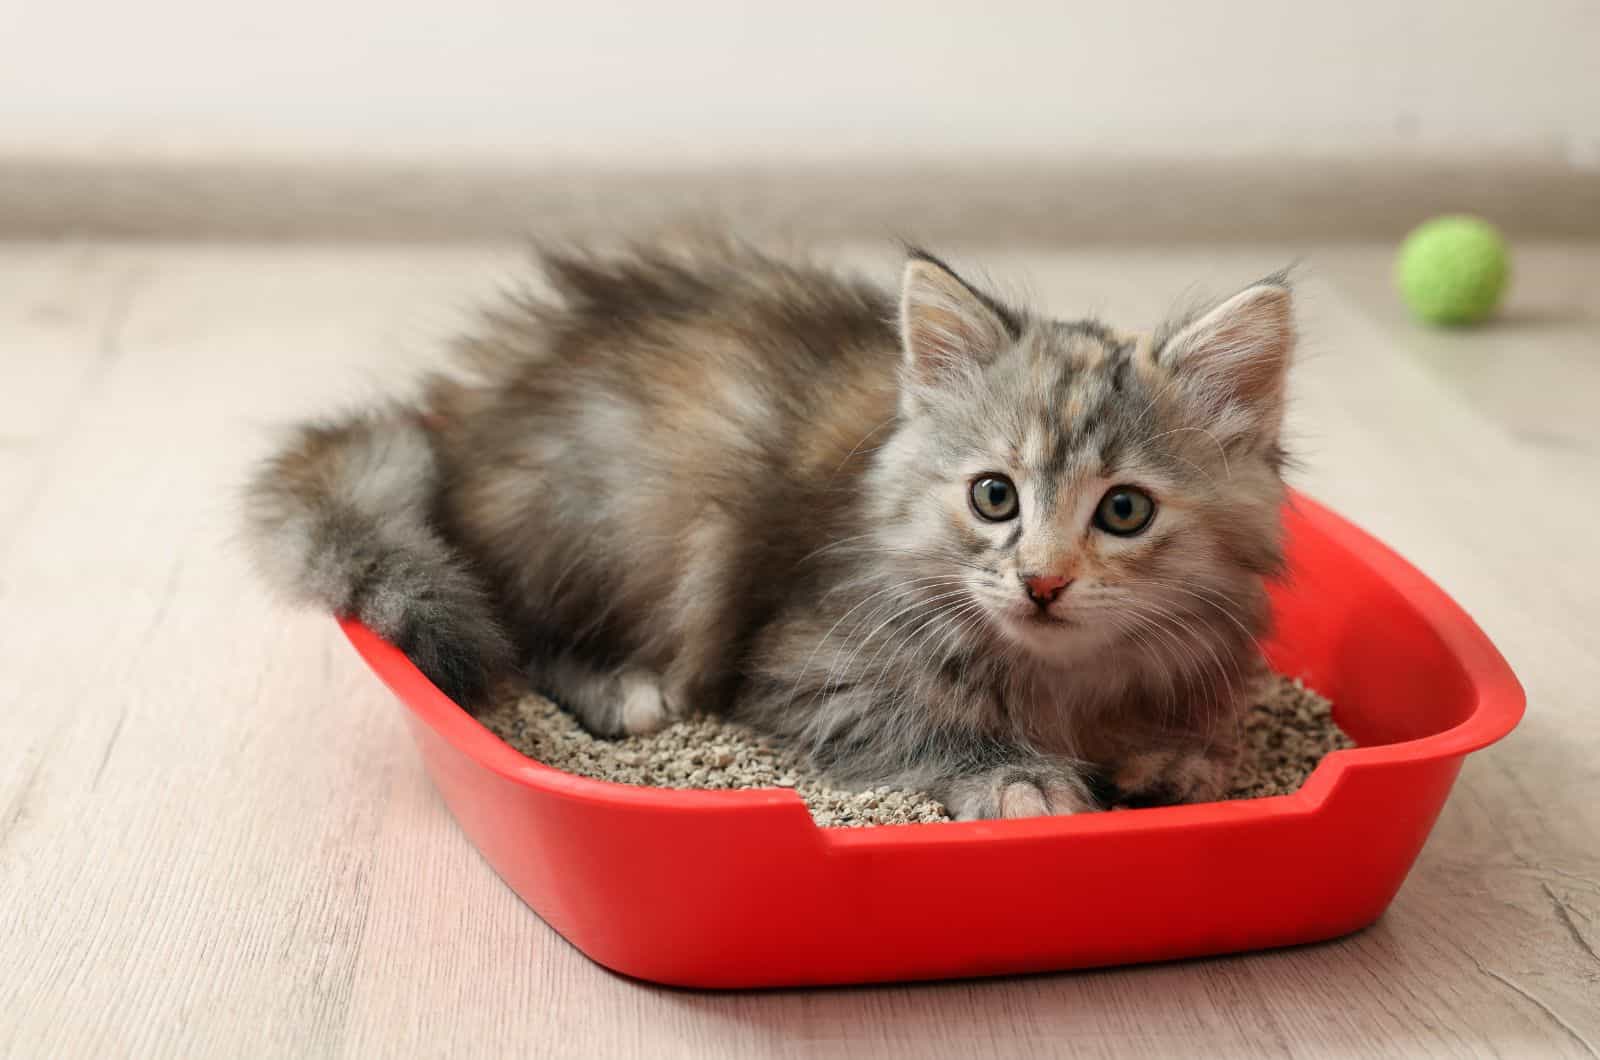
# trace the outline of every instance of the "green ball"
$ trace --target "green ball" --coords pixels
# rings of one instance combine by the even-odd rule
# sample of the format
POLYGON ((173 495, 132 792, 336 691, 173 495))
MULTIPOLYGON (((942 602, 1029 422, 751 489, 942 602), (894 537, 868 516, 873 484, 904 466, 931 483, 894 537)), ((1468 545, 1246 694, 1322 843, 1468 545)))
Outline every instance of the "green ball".
POLYGON ((1403 299, 1414 315, 1426 322, 1439 325, 1462 325, 1480 322, 1496 309, 1504 292, 1509 271, 1509 254, 1504 240, 1494 226, 1476 217, 1458 215, 1433 218, 1413 230, 1402 243, 1396 263, 1396 282, 1403 299))

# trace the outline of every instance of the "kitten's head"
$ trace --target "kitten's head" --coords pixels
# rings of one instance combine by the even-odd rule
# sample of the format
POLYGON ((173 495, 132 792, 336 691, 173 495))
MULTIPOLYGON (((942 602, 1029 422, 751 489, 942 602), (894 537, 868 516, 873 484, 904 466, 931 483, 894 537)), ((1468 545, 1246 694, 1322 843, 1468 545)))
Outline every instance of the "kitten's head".
POLYGON ((1059 322, 1016 311, 976 289, 932 256, 914 252, 905 269, 901 308, 903 346, 899 428, 880 454, 875 481, 882 543, 902 564, 902 571, 970 631, 984 631, 1042 661, 1069 665, 1123 644, 1178 666, 1203 667, 1204 633, 1254 632, 1262 618, 1262 579, 1280 567, 1281 427, 1286 375, 1294 343, 1290 290, 1281 276, 1263 280, 1210 310, 1145 336, 1124 335, 1093 321, 1059 322))

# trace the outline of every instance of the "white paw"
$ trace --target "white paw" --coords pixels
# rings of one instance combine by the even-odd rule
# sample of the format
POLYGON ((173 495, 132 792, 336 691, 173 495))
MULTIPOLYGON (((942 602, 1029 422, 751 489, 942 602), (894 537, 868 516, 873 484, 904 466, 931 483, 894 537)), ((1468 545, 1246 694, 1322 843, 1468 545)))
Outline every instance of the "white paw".
POLYGON ((1046 794, 1039 786, 1030 781, 1013 781, 1005 786, 999 796, 999 817, 1006 818, 1043 816, 1050 814, 1050 803, 1046 794))
POLYGON ((1013 781, 1006 786, 1000 797, 1000 817, 1007 818, 1076 814, 1097 809, 1086 797, 1081 787, 1075 783, 1046 779, 1041 781, 1013 781))
POLYGON ((957 782, 947 795, 947 807, 955 819, 962 820, 1067 815, 1098 810, 1076 774, 1068 770, 1001 768, 988 774, 957 782))
POLYGON ((657 678, 647 673, 630 672, 622 675, 619 680, 622 704, 621 717, 623 732, 628 735, 644 735, 656 732, 665 727, 671 719, 671 713, 657 678))

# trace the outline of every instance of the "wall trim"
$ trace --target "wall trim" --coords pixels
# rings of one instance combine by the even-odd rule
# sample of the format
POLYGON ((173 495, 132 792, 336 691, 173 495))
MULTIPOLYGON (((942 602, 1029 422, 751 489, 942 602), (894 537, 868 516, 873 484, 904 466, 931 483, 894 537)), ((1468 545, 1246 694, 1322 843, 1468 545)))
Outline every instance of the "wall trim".
POLYGON ((1071 243, 1394 239, 1425 216, 1459 210, 1484 214, 1517 238, 1600 238, 1600 174, 1539 162, 1303 159, 1038 163, 1014 162, 773 166, 661 171, 399 163, 141 162, 0 158, 0 239, 96 238, 200 240, 502 240, 532 230, 563 234, 614 233, 690 216, 717 217, 754 234, 790 233, 812 238, 906 237, 941 241, 983 239, 1028 244, 1071 243))

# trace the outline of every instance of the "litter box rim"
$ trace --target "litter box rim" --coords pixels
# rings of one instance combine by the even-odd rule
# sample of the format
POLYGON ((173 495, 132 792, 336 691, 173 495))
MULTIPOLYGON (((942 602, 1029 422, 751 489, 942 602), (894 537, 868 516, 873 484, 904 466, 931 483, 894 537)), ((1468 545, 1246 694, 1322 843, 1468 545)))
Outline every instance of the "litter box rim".
MULTIPOLYGON (((1154 808, 1131 812, 995 821, 910 823, 854 829, 826 829, 833 841, 854 845, 916 834, 919 839, 966 837, 973 829, 1016 836, 1100 830, 1137 831, 1313 813, 1348 774, 1398 763, 1412 764, 1462 756, 1500 740, 1514 728, 1525 712, 1525 693, 1506 660, 1485 634, 1453 599, 1395 551, 1329 508, 1297 491, 1291 491, 1288 506, 1295 516, 1334 540, 1412 604, 1463 671, 1475 698, 1470 712, 1452 727, 1412 740, 1333 751, 1326 755, 1299 789, 1289 794, 1251 799, 1154 808)), ((811 821, 799 794, 789 789, 700 790, 647 787, 578 776, 538 762, 515 750, 432 684, 402 652, 356 620, 340 619, 338 624, 359 655, 419 720, 477 765, 515 783, 588 802, 690 814, 788 806, 811 821)))

